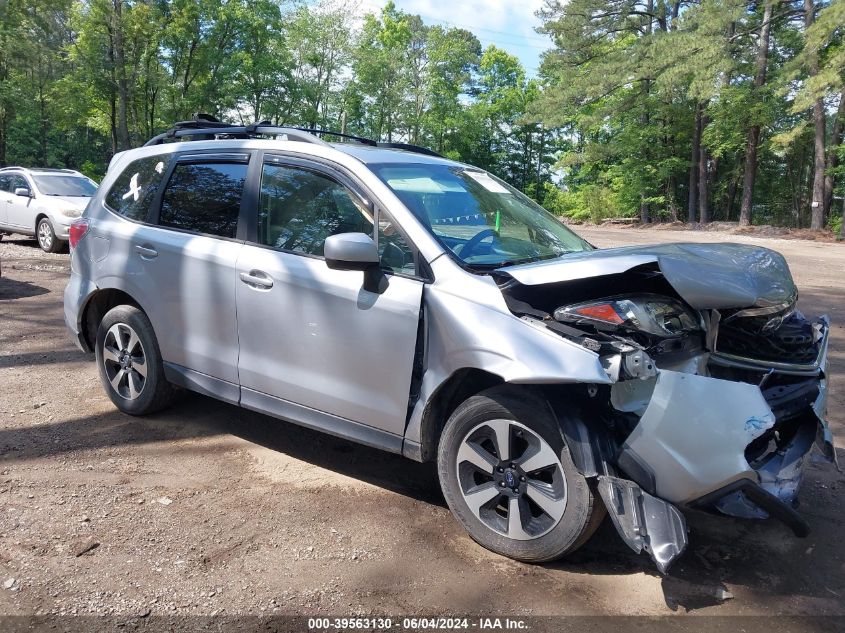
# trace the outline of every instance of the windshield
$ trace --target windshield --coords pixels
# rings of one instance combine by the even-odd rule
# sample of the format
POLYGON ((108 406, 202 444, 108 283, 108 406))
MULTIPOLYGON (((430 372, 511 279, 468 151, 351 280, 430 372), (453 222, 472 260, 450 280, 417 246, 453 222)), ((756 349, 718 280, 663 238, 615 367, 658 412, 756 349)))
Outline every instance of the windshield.
POLYGON ((563 225, 551 214, 515 189, 483 171, 456 166, 431 164, 409 165, 376 165, 371 168, 393 191, 430 232, 463 263, 473 268, 492 269, 508 265, 554 258, 573 252, 592 250, 591 246, 563 225))
POLYGON ((40 192, 45 195, 55 196, 89 197, 93 196, 97 189, 97 185, 92 181, 85 177, 65 174, 61 175, 42 175, 32 176, 40 192))

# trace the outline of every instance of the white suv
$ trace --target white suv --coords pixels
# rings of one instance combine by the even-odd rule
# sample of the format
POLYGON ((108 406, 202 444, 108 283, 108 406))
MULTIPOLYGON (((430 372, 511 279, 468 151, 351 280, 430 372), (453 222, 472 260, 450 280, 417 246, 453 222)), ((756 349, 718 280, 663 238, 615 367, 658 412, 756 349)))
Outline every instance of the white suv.
POLYGON ((97 184, 77 171, 62 169, 7 167, 0 170, 0 238, 3 234, 14 233, 36 236, 40 247, 47 252, 58 252, 67 244, 69 226, 74 219, 80 217, 97 188, 97 184))

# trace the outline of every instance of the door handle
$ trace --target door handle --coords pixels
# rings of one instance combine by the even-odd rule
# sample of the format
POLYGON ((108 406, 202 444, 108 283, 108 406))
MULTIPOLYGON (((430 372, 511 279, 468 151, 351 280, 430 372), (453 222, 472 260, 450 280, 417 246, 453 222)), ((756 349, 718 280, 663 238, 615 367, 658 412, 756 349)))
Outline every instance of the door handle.
POLYGON ((158 256, 158 252, 154 249, 146 246, 136 245, 134 250, 143 258, 148 259, 152 259, 158 256))
POLYGON ((240 273, 240 279, 246 284, 253 287, 264 289, 269 289, 273 287, 273 281, 264 271, 252 270, 248 273, 244 272, 240 273))

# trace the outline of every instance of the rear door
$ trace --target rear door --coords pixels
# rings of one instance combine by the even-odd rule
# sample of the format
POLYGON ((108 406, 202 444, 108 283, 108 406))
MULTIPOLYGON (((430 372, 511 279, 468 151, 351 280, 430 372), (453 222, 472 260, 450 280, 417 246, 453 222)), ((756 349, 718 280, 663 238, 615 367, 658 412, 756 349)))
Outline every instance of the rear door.
POLYGON ((217 396, 232 401, 238 400, 237 373, 238 344, 235 299, 235 265, 243 244, 237 237, 238 220, 250 153, 186 153, 170 158, 141 159, 137 168, 130 166, 116 182, 109 195, 115 205, 141 199, 154 182, 160 181, 148 215, 142 212, 136 221, 108 231, 126 254, 126 268, 119 277, 132 287, 127 290, 141 302, 153 325, 169 377, 188 376, 187 382, 202 391, 203 384, 217 396))
POLYGON ((237 305, 240 348, 239 367, 242 405, 262 410, 289 412, 288 403, 401 436, 406 419, 420 315, 423 281, 415 273, 413 249, 389 222, 382 223, 383 285, 376 291, 365 289, 364 272, 329 270, 323 257, 323 244, 329 235, 347 232, 363 232, 375 237, 373 216, 356 184, 320 164, 267 155, 261 164, 259 193, 253 213, 256 223, 238 259, 237 305))

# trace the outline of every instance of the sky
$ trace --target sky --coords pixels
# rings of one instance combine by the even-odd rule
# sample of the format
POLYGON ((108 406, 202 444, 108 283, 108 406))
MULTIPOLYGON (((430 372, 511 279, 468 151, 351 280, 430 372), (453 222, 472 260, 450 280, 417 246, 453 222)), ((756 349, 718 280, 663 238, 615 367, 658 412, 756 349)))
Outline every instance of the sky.
MULTIPOLYGON (((473 32, 479 39, 484 47, 493 44, 520 59, 529 77, 536 76, 541 53, 551 46, 550 39, 535 32, 534 28, 541 24, 535 13, 542 5, 544 0, 394 0, 397 7, 408 13, 420 15, 424 23, 464 28, 473 32)), ((362 14, 368 12, 379 12, 388 0, 360 0, 362 14)))

